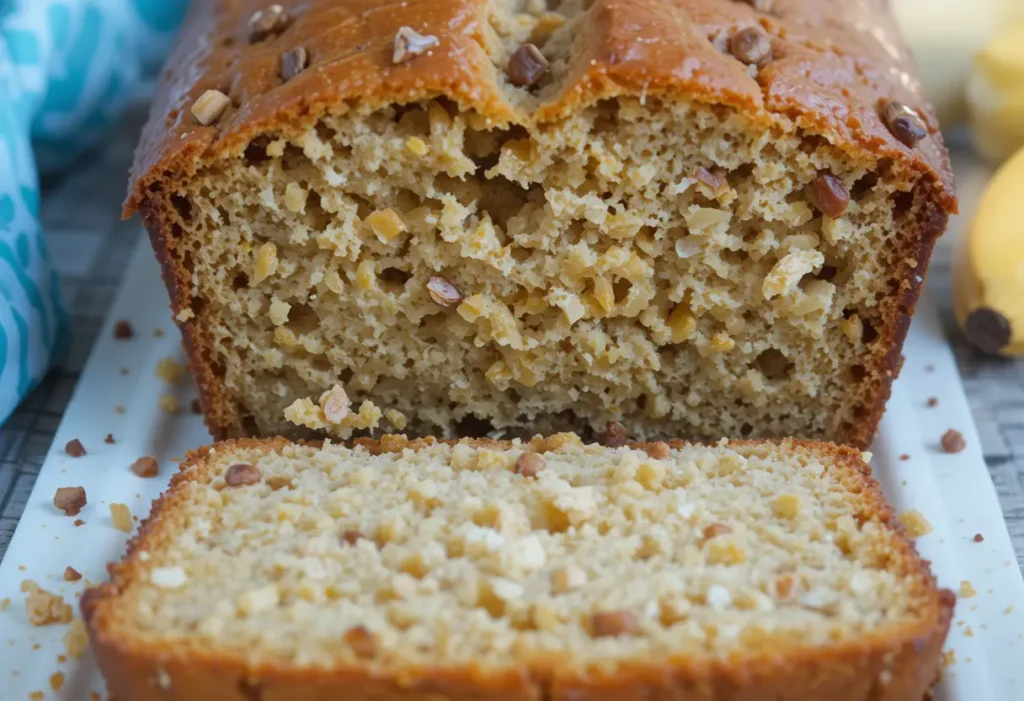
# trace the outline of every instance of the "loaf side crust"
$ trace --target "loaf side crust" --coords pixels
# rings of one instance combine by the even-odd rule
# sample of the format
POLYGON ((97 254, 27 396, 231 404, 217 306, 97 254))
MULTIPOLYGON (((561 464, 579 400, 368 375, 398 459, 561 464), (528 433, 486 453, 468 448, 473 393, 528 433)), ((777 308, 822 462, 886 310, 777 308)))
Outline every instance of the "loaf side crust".
MULTIPOLYGON (((198 652, 181 645, 139 646, 120 634, 112 620, 121 591, 144 572, 140 552, 158 552, 177 526, 178 491, 189 482, 213 479, 208 468, 211 449, 222 453, 240 449, 275 452, 290 444, 286 439, 243 439, 225 442, 191 452, 130 543, 124 561, 109 565, 111 580, 84 593, 81 606, 97 661, 112 693, 119 701, 186 699, 190 701, 359 698, 472 700, 483 695, 504 700, 685 698, 701 701, 811 701, 826 698, 838 701, 901 701, 924 698, 937 678, 943 645, 951 622, 955 598, 951 591, 937 589, 927 562, 921 559, 857 450, 813 441, 736 441, 735 446, 775 443, 805 451, 841 466, 852 480, 862 484, 864 500, 899 541, 900 556, 893 567, 905 576, 922 579, 933 594, 934 605, 921 619, 849 642, 826 647, 797 649, 788 654, 738 655, 731 659, 697 659, 681 657, 666 663, 629 663, 612 670, 568 670, 556 659, 532 660, 529 668, 491 668, 481 665, 451 668, 407 667, 385 675, 357 665, 338 665, 330 668, 300 669, 270 664, 249 668, 243 656, 198 652)), ((437 443, 434 439, 408 440, 400 436, 385 436, 380 442, 364 438, 356 443, 372 452, 400 452, 437 443)), ((558 447, 558 438, 532 440, 531 449, 541 452, 558 447)), ((502 441, 472 440, 473 447, 507 448, 512 444, 502 441)), ((672 441, 672 447, 685 447, 686 442, 672 441)), ((630 444, 641 450, 648 444, 630 444)))

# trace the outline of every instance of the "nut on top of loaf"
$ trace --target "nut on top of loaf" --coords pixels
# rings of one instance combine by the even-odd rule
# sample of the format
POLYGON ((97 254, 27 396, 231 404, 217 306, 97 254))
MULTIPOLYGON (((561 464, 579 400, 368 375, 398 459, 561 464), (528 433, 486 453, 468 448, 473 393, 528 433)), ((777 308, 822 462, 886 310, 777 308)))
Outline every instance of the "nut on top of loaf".
POLYGON ((367 400, 405 416, 410 433, 458 435, 597 429, 617 419, 637 438, 784 435, 825 437, 864 446, 871 440, 899 363, 900 349, 933 244, 955 206, 945 147, 882 0, 853 3, 608 0, 510 3, 452 0, 398 5, 380 13, 365 1, 291 3, 253 21, 251 3, 196 3, 139 149, 126 211, 142 210, 161 261, 203 394, 208 424, 217 436, 288 432, 284 408, 341 384, 356 406, 367 400), (284 55, 302 57, 301 70, 282 71, 284 55))

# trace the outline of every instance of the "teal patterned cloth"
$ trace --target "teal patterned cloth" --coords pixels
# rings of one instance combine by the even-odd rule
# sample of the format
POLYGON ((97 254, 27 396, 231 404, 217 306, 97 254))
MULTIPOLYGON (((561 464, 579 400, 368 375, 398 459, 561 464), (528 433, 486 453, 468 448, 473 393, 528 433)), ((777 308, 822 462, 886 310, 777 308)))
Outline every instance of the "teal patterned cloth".
POLYGON ((67 348, 68 323, 61 304, 56 275, 51 268, 39 221, 39 177, 68 166, 101 141, 144 80, 157 66, 185 12, 189 0, 0 0, 0 423, 4 420, 67 348))

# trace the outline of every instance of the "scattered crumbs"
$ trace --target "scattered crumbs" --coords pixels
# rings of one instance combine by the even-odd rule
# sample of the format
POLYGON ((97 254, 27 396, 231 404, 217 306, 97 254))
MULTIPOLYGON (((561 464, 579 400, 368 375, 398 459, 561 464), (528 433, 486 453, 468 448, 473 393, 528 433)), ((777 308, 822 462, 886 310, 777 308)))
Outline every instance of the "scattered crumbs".
POLYGON ((108 433, 103 441, 107 444, 114 444, 115 440, 112 434, 108 433))
POLYGON ((972 628, 970 627, 972 626, 967 626, 964 630, 964 635, 967 637, 974 637, 974 633, 972 628))
POLYGON ((111 503, 109 507, 111 515, 112 522, 115 528, 127 533, 132 531, 133 525, 132 516, 128 507, 122 503, 111 503))
POLYGON ((6 611, 9 607, 11 602, 11 598, 0 599, 0 611, 6 611))
POLYGON ((76 438, 68 441, 65 445, 65 452, 69 457, 76 458, 84 456, 88 453, 80 440, 76 438))
POLYGON ((114 406, 114 412, 118 414, 122 414, 126 411, 124 406, 119 404, 114 406))
POLYGON ((962 433, 954 429, 948 429, 942 436, 940 441, 942 450, 947 453, 958 453, 964 450, 966 444, 962 433))
POLYGON ((904 453, 899 456, 900 461, 906 461, 910 460, 911 456, 908 454, 904 453))
POLYGON ((28 698, 32 701, 42 701, 45 697, 44 692, 37 690, 30 692, 28 698))
POLYGON ((929 372, 929 373, 934 371, 934 366, 931 364, 926 364, 924 368, 925 372, 929 372))
POLYGON ((40 588, 33 580, 24 580, 21 584, 21 591, 26 593, 25 604, 26 612, 30 622, 34 626, 43 626, 53 623, 67 623, 73 619, 73 608, 67 604, 61 596, 40 588))
POLYGON ((63 574, 63 580, 70 582, 75 582, 79 581, 82 577, 81 573, 69 566, 67 566, 63 574))
POLYGON ((153 334, 154 338, 161 338, 165 335, 163 330, 159 328, 158 328, 153 331, 153 334))
POLYGON ((180 412, 180 405, 177 399, 170 395, 162 395, 159 399, 159 406, 165 411, 172 414, 176 414, 180 412))
POLYGON ((979 543, 984 541, 984 536, 980 533, 976 533, 973 538, 974 543, 979 543))
POLYGON ((120 340, 127 340, 133 338, 135 334, 131 324, 127 319, 122 319, 115 322, 113 333, 115 339, 120 340))
POLYGON ((942 654, 941 664, 944 669, 956 663, 956 652, 952 649, 948 649, 950 650, 943 651, 942 654))
POLYGON ((88 635, 83 621, 79 618, 75 618, 71 623, 66 633, 62 638, 69 658, 79 658, 84 654, 88 646, 88 635))
POLYGON ((932 530, 932 526, 920 511, 912 509, 899 515, 899 519, 906 529, 909 536, 913 538, 917 538, 929 534, 932 530))
POLYGON ((927 401, 927 405, 929 408, 933 408, 939 405, 939 401, 937 397, 930 397, 927 401))
POLYGON ((120 367, 119 371, 122 376, 127 376, 129 373, 129 369, 125 367, 120 367))
POLYGON ((58 671, 52 674, 49 678, 49 683, 52 690, 58 692, 61 690, 64 684, 65 678, 63 673, 58 671))
POLYGON ((57 662, 62 664, 63 663, 67 661, 67 657, 63 654, 59 654, 57 657, 57 662))
POLYGON ((158 360, 156 367, 156 373, 159 378, 168 383, 175 384, 182 378, 185 373, 184 366, 171 357, 165 357, 158 360))
POLYGON ((973 598, 977 593, 970 581, 966 580, 962 580, 960 584, 959 595, 963 598, 973 598))
POLYGON ((959 627, 963 627, 965 621, 961 619, 956 621, 956 625, 959 627))
POLYGON ((1008 605, 1003 611, 1003 615, 1008 615, 1013 612, 1014 608, 1012 605, 1008 605))
POLYGON ((22 565, 19 565, 18 568, 19 571, 24 571, 26 570, 26 566, 22 565))
POLYGON ((84 520, 80 519, 76 519, 73 524, 75 527, 79 527, 85 524, 84 520))

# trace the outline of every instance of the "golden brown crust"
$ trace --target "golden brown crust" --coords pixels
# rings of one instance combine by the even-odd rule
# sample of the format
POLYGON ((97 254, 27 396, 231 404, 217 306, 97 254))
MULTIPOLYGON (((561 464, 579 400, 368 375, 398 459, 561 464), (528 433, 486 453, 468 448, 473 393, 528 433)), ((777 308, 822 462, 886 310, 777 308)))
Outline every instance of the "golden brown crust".
MULTIPOLYGON (((674 698, 700 701, 904 701, 924 698, 938 674, 941 652, 950 624, 955 598, 951 591, 937 589, 928 564, 917 553, 857 450, 814 441, 735 441, 729 445, 750 446, 779 443, 831 460, 855 484, 869 510, 859 516, 881 522, 898 536, 897 552, 890 564, 902 575, 919 577, 926 585, 933 602, 919 620, 834 646, 757 653, 728 659, 682 657, 665 662, 624 664, 613 670, 578 670, 550 658, 531 660, 518 669, 475 667, 446 669, 411 667, 383 672, 351 666, 314 669, 297 669, 270 663, 252 669, 242 656, 198 652, 183 645, 130 645, 110 624, 120 593, 140 571, 139 552, 157 550, 174 529, 174 508, 181 485, 214 477, 204 467, 212 449, 221 453, 241 448, 274 451, 290 444, 283 438, 265 440, 241 439, 203 448, 189 454, 167 493, 154 503, 153 512, 130 543, 125 560, 109 567, 111 581, 84 592, 81 605, 96 659, 117 701, 216 701, 356 699, 426 699, 456 701, 485 697, 510 701, 546 699, 573 701, 674 698)), ((357 444, 374 452, 416 449, 438 442, 434 439, 408 440, 400 436, 387 436, 378 441, 362 439, 357 444)), ((541 452, 557 448, 565 437, 534 438, 529 448, 541 452)), ((509 442, 481 440, 475 446, 506 447, 509 442)), ((671 441, 676 448, 687 444, 682 441, 671 441)), ((650 444, 630 444, 643 450, 650 444)))

